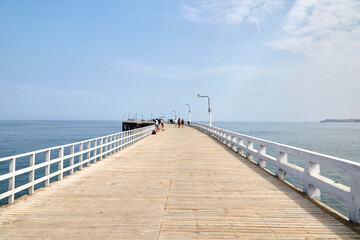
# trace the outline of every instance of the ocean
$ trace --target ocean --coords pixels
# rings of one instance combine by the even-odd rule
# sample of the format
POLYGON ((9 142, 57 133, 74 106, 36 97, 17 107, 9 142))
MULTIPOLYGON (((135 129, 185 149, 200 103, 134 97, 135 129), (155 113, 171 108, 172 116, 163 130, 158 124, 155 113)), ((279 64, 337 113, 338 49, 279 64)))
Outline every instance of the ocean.
MULTIPOLYGON (((277 123, 245 122, 214 122, 213 126, 255 137, 313 151, 353 161, 360 162, 360 123, 321 123, 315 122, 293 123, 277 123)), ((321 201, 333 208, 347 217, 349 212, 349 206, 325 193, 321 192, 321 201)), ((342 173, 333 169, 327 169, 321 166, 320 171, 322 175, 346 186, 350 186, 350 176, 342 173)), ((302 189, 303 182, 287 172, 285 179, 296 187, 302 189)), ((288 159, 289 162, 298 166, 303 167, 304 165, 302 160, 289 156, 288 159)), ((274 173, 276 169, 267 163, 267 169, 274 173)), ((276 156, 276 153, 269 151, 271 155, 276 156)))
MULTIPOLYGON (((356 123, 317 123, 313 122, 305 123, 272 123, 250 122, 213 122, 214 126, 251 136, 297 147, 354 161, 360 162, 360 124, 356 123)), ((23 153, 98 137, 122 131, 122 125, 121 121, 0 121, 0 158, 23 153)), ((347 205, 333 198, 325 193, 322 193, 321 200, 346 216, 348 215, 349 209, 347 205)), ((350 182, 350 177, 332 169, 325 169, 321 168, 321 173, 327 177, 345 185, 349 186, 350 182)), ((302 188, 302 181, 286 173, 286 180, 299 188, 302 188)), ((303 165, 302 160, 289 158, 289 162, 302 167, 303 165)), ((0 182, 0 193, 6 190, 7 186, 7 180, 0 182)), ((0 165, 0 174, 7 170, 8 166, 0 165)), ((269 166, 268 169, 274 172, 275 169, 269 166)), ((26 191, 18 194, 17 197, 26 193, 26 191)), ((0 204, 7 202, 3 199, 0 204)))
MULTIPOLYGON (((122 131, 122 121, 0 121, 0 158, 15 155, 47 148, 71 143, 103 136, 122 131)), ((17 175, 15 185, 17 187, 29 181, 29 173, 17 175)), ((16 160, 16 170, 21 169, 29 166, 29 158, 21 158, 16 160)), ((8 172, 8 161, 6 162, 0 162, 0 175, 8 172)), ((8 180, 0 181, 0 194, 8 190, 8 180)), ((44 169, 35 172, 35 179, 44 176, 44 169)), ((27 193, 26 189, 15 194, 15 199, 27 193)), ((42 158, 36 159, 36 163, 44 161, 44 156, 39 156, 42 158)), ((35 189, 42 187, 45 183, 35 184, 35 189)), ((7 199, 0 199, 0 205, 7 203, 7 199)), ((57 171, 57 166, 53 165, 50 172, 57 171)), ((64 162, 64 168, 70 164, 64 162)), ((56 181, 56 176, 49 181, 56 181)), ((64 176, 69 174, 65 172, 64 176)), ((66 154, 70 153, 65 150, 66 154)))

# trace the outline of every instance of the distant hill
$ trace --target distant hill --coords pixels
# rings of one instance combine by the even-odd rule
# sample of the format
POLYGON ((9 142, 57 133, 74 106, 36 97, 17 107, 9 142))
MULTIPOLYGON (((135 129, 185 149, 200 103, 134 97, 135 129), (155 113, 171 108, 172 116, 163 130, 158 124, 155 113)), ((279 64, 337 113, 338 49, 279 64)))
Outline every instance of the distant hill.
POLYGON ((320 123, 329 123, 333 122, 338 123, 360 123, 360 119, 328 119, 320 121, 320 123))

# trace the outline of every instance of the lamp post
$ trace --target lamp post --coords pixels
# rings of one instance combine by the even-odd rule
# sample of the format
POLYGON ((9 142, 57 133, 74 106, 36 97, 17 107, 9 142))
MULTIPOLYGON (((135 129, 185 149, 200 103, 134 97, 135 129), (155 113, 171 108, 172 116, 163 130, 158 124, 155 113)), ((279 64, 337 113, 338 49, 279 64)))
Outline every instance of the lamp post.
POLYGON ((190 104, 184 104, 188 106, 189 118, 189 120, 188 120, 190 124, 191 120, 191 113, 190 104))
POLYGON ((209 126, 212 126, 212 117, 211 112, 212 114, 212 109, 210 107, 210 98, 207 96, 202 96, 199 94, 198 93, 198 98, 207 98, 208 100, 208 105, 209 119, 209 126))
POLYGON ((175 115, 175 120, 176 118, 176 113, 173 109, 173 111, 175 115))

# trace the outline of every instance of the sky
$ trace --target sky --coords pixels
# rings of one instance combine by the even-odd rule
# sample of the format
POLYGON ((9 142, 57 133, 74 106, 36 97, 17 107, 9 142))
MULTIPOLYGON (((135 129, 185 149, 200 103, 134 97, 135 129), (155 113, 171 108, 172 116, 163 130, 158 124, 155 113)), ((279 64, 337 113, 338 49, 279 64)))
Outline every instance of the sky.
POLYGON ((134 1, 116 0, 67 0, 59 1, 37 0, 0 0, 0 119, 7 120, 122 120, 129 117, 147 118, 159 116, 174 117, 174 110, 180 118, 188 119, 188 107, 184 104, 191 104, 192 121, 204 121, 208 120, 207 99, 197 98, 197 94, 210 96, 214 121, 298 122, 303 121, 317 121, 328 118, 360 118, 360 0, 171 0, 134 1))

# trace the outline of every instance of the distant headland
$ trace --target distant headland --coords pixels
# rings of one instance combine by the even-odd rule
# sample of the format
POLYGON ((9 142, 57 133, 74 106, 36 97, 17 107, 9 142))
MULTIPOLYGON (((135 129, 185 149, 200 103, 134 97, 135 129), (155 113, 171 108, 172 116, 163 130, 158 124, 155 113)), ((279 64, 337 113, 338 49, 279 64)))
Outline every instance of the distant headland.
POLYGON ((328 119, 320 121, 320 123, 360 123, 360 119, 328 119))

